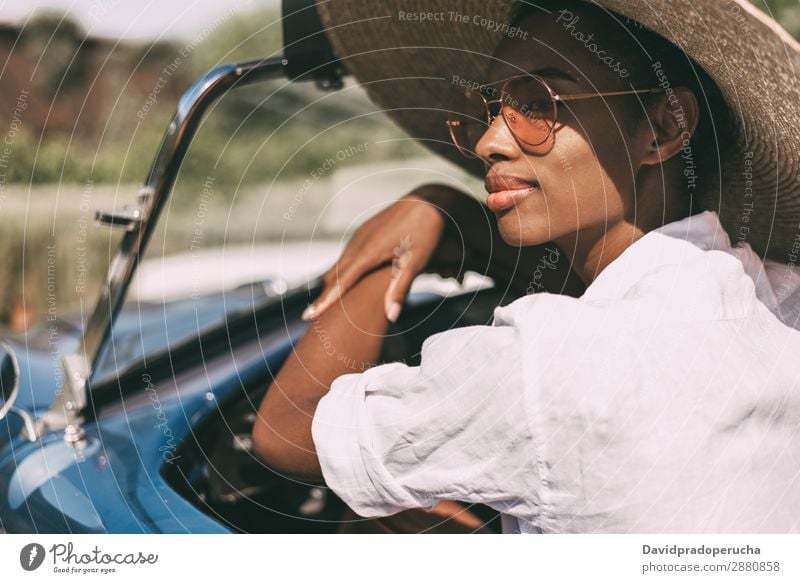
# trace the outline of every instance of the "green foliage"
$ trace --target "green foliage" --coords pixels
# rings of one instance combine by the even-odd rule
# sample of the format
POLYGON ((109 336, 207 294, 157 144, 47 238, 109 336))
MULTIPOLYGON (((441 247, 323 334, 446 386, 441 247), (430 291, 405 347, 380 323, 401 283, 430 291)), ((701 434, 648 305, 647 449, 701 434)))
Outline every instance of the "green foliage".
POLYGON ((131 156, 126 143, 118 142, 111 142, 96 151, 77 140, 70 140, 68 135, 36 135, 26 129, 19 132, 10 148, 10 162, 6 179, 8 183, 36 184, 63 183, 74 184, 83 184, 90 181, 97 183, 131 183, 140 182, 146 175, 150 162, 148 156, 155 153, 160 139, 159 133, 152 132, 142 137, 141 142, 147 155, 131 156))
MULTIPOLYGON (((325 95, 308 84, 288 84, 282 80, 231 92, 213 109, 192 146, 181 174, 179 187, 196 188, 212 169, 220 183, 235 186, 241 181, 251 183, 303 177, 343 146, 367 135, 370 140, 400 138, 405 136, 370 104, 360 89, 349 89, 338 95, 325 95)), ((116 112, 117 128, 98 146, 69 136, 50 133, 42 137, 22 131, 13 145, 14 164, 7 177, 8 182, 33 183, 65 182, 70 183, 138 183, 144 180, 176 102, 163 97, 145 119, 131 123, 136 117, 134 111, 116 112)), ((279 54, 282 34, 279 12, 271 8, 246 13, 228 12, 181 44, 159 44, 143 47, 138 55, 157 70, 180 58, 180 66, 169 79, 174 95, 182 92, 202 73, 222 63, 279 54)), ((779 20, 795 35, 800 35, 800 2, 796 0, 751 0, 755 5, 779 20)), ((428 151, 410 141, 401 139, 390 142, 393 146, 372 149, 367 157, 359 157, 359 162, 395 157, 426 156, 428 151)), ((64 40, 80 36, 76 25, 45 13, 34 23, 30 35, 43 38, 56 26, 64 40)))
MULTIPOLYGON (((339 95, 323 93, 307 83, 293 85, 281 80, 232 91, 213 107, 190 149, 179 179, 178 188, 196 188, 212 170, 220 185, 234 187, 242 181, 252 184, 278 179, 297 178, 307 174, 342 147, 359 141, 403 137, 402 133, 374 108, 359 88, 351 87, 339 95), (341 127, 330 129, 341 121, 341 127)), ((22 131, 13 148, 14 170, 7 178, 9 182, 34 183, 139 183, 145 178, 177 100, 167 98, 165 90, 147 115, 137 119, 135 108, 142 106, 143 96, 130 100, 127 112, 122 105, 115 109, 107 124, 110 129, 99 146, 77 137, 49 132, 42 137, 22 131)), ((219 64, 279 54, 281 48, 282 32, 278 11, 265 9, 250 13, 229 12, 183 43, 150 45, 132 52, 132 57, 157 72, 173 63, 179 64, 167 77, 173 95, 179 95, 198 77, 219 64)), ((387 158, 428 155, 422 147, 407 141, 398 141, 396 146, 372 149, 367 156, 359 156, 359 163, 387 158)), ((50 16, 36 26, 38 30, 56 26, 60 20, 50 16)))
POLYGON ((227 13, 198 32, 194 38, 188 39, 182 48, 191 52, 190 67, 192 76, 196 76, 221 64, 255 58, 259 58, 279 55, 282 49, 282 31, 279 11, 267 8, 242 13, 232 12, 227 13))
MULTIPOLYGON (((241 183, 254 184, 277 180, 304 178, 325 160, 347 145, 361 142, 404 137, 403 133, 370 103, 361 89, 351 85, 337 93, 324 93, 309 83, 290 84, 283 79, 233 91, 224 97, 209 116, 189 152, 180 178, 190 186, 205 179, 211 169, 222 186, 232 188, 241 183)), ((264 9, 253 13, 233 15, 221 24, 204 40, 192 49, 190 65, 195 76, 222 63, 275 55, 281 51, 282 31, 278 11, 264 9)), ((362 163, 391 158, 428 155, 422 147, 409 141, 397 141, 393 147, 374 148, 356 161, 362 163)))
POLYGON ((779 22, 796 38, 800 38, 800 1, 796 0, 749 0, 756 6, 774 18, 779 22))

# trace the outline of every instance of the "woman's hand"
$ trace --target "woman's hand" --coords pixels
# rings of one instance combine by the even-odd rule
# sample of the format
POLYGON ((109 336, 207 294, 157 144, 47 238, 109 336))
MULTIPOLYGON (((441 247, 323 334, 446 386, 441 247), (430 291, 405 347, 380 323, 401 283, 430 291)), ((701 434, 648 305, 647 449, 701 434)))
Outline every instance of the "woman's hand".
POLYGON ((409 289, 416 276, 425 270, 439 244, 445 229, 447 207, 459 196, 467 196, 448 187, 436 185, 426 185, 411 192, 360 226, 337 262, 323 276, 324 288, 318 299, 306 309, 301 317, 305 320, 318 317, 333 305, 351 288, 368 273, 382 266, 392 264, 392 276, 384 297, 384 310, 388 320, 396 322, 409 289))
POLYGON ((416 189, 362 225, 357 231, 338 261, 324 276, 324 288, 318 299, 308 307, 301 317, 306 320, 316 317, 326 311, 362 278, 372 271, 388 264, 393 266, 391 280, 384 298, 384 308, 387 320, 396 321, 411 284, 417 275, 425 271, 437 273, 445 277, 460 277, 468 270, 489 276, 518 296, 544 291, 578 297, 585 291, 585 285, 572 270, 568 258, 553 244, 515 247, 505 243, 500 234, 495 218, 485 205, 469 195, 445 185, 429 184, 416 189))

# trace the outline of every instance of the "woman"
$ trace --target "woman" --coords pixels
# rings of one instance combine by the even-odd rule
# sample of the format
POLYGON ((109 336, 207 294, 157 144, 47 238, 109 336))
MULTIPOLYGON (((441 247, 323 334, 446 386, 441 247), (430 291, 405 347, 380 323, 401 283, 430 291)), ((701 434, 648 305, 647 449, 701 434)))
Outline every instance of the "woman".
POLYGON ((416 12, 411 1, 381 4, 341 0, 319 6, 344 61, 404 128, 439 152, 486 176, 486 208, 447 188, 430 186, 415 191, 364 226, 326 279, 328 286, 306 315, 315 321, 281 370, 262 403, 253 434, 256 451, 271 467, 304 480, 323 480, 360 516, 377 517, 459 501, 485 504, 502 513, 503 532, 786 532, 800 530, 798 395, 800 336, 797 323, 800 276, 794 266, 800 214, 797 203, 798 86, 792 72, 800 62, 800 48, 776 25, 743 1, 597 2, 547 1, 532 6, 462 0, 438 11, 428 3, 416 12), (410 281, 427 267, 453 274, 482 264, 499 281, 506 280, 522 297, 495 311, 492 325, 454 329, 426 339, 419 368, 393 363, 374 367, 389 320, 396 320, 410 281), (531 290, 533 267, 546 255, 555 268, 531 290), (319 346, 320 329, 339 358, 319 346), (481 220, 488 207, 497 227, 481 220))

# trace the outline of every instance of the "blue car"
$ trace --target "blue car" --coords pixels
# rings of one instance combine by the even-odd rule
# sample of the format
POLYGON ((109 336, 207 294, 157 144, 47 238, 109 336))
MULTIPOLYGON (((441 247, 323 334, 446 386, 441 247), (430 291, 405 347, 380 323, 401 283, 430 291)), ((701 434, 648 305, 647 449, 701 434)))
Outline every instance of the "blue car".
MULTIPOLYGON (((271 279, 244 285, 234 290, 163 302, 125 302, 131 281, 173 188, 179 167, 208 107, 226 92, 272 78, 315 83, 320 91, 337 90, 345 73, 325 38, 312 1, 284 1, 284 55, 225 65, 207 72, 183 95, 136 204, 115 212, 97 211, 97 222, 124 231, 119 247, 109 266, 105 285, 91 316, 47 320, 20 335, 3 338, 0 353, 0 530, 16 533, 113 533, 336 532, 345 506, 330 489, 289 479, 273 472, 252 454, 250 436, 255 414, 270 381, 310 323, 300 320, 300 313, 323 288, 320 277, 288 288, 271 279)), ((412 293, 384 345, 381 362, 400 360, 417 366, 422 340, 437 332, 457 326, 489 323, 495 307, 511 301, 498 286, 463 294, 412 293)))

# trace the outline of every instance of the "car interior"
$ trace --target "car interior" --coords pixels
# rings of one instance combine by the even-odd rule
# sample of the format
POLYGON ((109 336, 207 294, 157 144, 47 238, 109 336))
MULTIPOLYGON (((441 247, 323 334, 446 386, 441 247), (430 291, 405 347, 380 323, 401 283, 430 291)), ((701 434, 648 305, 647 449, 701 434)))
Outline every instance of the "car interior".
MULTIPOLYGON (((240 532, 259 533, 330 533, 339 531, 342 527, 340 520, 347 507, 330 489, 320 485, 304 483, 276 474, 253 455, 250 434, 257 408, 271 379, 264 377, 251 386, 242 386, 242 392, 221 405, 219 414, 210 416, 196 428, 195 439, 187 441, 177 453, 177 463, 166 468, 165 478, 182 496, 211 517, 240 532)), ((461 326, 490 324, 494 308, 514 300, 496 286, 491 288, 445 298, 432 294, 417 294, 410 298, 397 323, 391 326, 382 350, 380 363, 400 361, 410 366, 419 366, 422 342, 432 334, 461 326)), ((499 514, 492 509, 481 505, 469 505, 469 510, 484 521, 488 532, 500 532, 499 514)))

